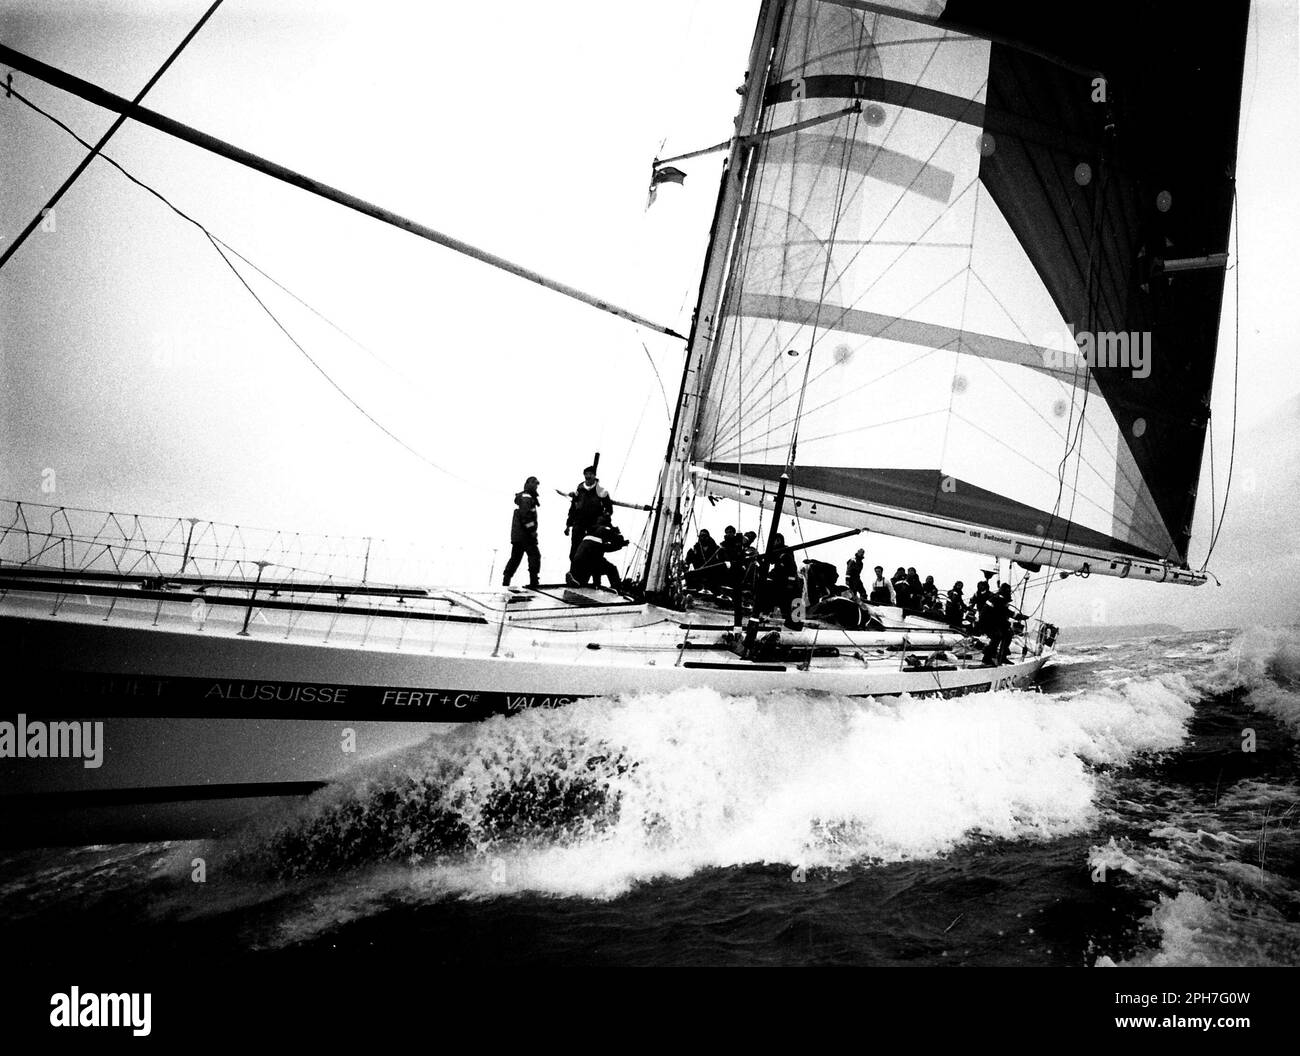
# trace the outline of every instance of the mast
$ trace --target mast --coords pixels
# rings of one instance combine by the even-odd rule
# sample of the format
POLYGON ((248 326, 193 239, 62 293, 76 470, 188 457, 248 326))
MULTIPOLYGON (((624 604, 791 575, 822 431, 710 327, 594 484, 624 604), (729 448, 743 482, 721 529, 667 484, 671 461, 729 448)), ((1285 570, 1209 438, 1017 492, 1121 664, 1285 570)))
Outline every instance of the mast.
POLYGON ((697 303, 688 340, 682 378, 656 500, 643 584, 648 595, 661 594, 665 587, 676 528, 681 524, 681 502, 687 481, 691 445, 698 420, 701 390, 713 352, 717 308, 721 299, 745 187, 745 176, 756 144, 749 138, 756 133, 762 114, 763 95, 773 44, 784 0, 763 0, 752 44, 734 136, 724 169, 697 303))

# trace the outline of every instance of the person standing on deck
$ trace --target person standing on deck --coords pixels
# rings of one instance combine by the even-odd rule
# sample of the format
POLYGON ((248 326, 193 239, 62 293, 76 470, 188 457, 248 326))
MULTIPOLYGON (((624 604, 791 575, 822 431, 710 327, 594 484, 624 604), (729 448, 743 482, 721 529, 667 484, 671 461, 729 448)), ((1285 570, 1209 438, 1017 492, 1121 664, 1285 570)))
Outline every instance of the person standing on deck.
POLYGON ((513 576, 525 554, 528 558, 529 576, 529 587, 535 589, 539 586, 540 552, 538 546, 538 521, 537 508, 541 504, 538 496, 539 480, 534 476, 529 476, 526 481, 523 489, 515 495, 515 510, 512 518, 511 533, 511 555, 504 569, 503 586, 509 587, 513 576))
POLYGON ((875 576, 870 591, 869 600, 871 604, 882 605, 895 605, 895 598, 892 584, 883 575, 883 566, 875 566, 874 570, 875 576))
POLYGON ((894 595, 898 606, 905 609, 913 606, 914 602, 905 569, 900 566, 891 580, 894 595))
POLYGON ((854 600, 866 600, 867 596, 861 577, 864 564, 864 549, 858 549, 855 554, 846 564, 846 583, 854 600))
POLYGON ((1022 618, 1022 614, 1016 611, 1012 603, 1012 589, 1010 584, 1003 583, 996 592, 990 592, 983 608, 985 614, 984 629, 990 640, 983 655, 983 663, 987 666, 996 666, 1006 663, 1009 649, 1013 637, 1012 624, 1013 618, 1022 618))
POLYGON ((802 591, 802 584, 793 553, 785 547, 784 536, 778 533, 773 536, 773 548, 776 553, 764 582, 758 584, 756 588, 756 610, 760 613, 765 613, 775 604, 780 608, 787 627, 794 629, 792 602, 802 591))
POLYGON ((566 523, 565 533, 571 536, 570 557, 572 561, 584 536, 598 525, 602 515, 612 517, 613 501, 610 494, 600 485, 594 465, 584 468, 584 479, 570 495, 571 503, 566 523))
POLYGON ((968 605, 968 612, 971 616, 972 628, 972 634, 983 634, 986 617, 986 603, 991 599, 991 592, 987 578, 978 582, 974 593, 968 605))
POLYGON ((966 605, 963 595, 965 584, 961 581, 956 581, 953 588, 947 592, 947 601, 944 612, 945 621, 954 627, 960 628, 965 615, 966 605))

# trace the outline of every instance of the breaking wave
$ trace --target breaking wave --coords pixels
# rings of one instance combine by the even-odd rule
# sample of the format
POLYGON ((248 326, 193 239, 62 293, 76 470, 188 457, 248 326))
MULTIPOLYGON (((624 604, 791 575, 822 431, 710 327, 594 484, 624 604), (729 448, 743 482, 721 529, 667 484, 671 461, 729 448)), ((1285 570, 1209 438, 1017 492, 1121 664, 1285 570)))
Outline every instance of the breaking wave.
POLYGON ((1300 634, 1295 627, 1255 627, 1237 636, 1229 647, 1217 656, 1210 670, 1195 680, 1195 687, 1207 695, 1239 697, 1241 704, 1277 720, 1292 736, 1300 737, 1300 634))
POLYGON ((1266 903, 1236 900, 1224 895, 1209 898, 1187 891, 1170 896, 1162 896, 1147 918, 1141 922, 1141 930, 1152 935, 1155 947, 1118 963, 1105 956, 1098 959, 1098 967, 1254 967, 1293 966, 1300 961, 1300 930, 1266 903))
POLYGON ((240 870, 275 879, 326 877, 365 866, 377 887, 485 897, 519 891, 607 899, 654 878, 688 876, 702 869, 763 862, 829 868, 941 856, 973 837, 1044 840, 1084 831, 1096 821, 1095 791, 1100 769, 1181 746, 1191 714, 1191 688, 1178 677, 1165 676, 1056 696, 1009 691, 958 698, 876 702, 823 696, 727 697, 703 690, 579 702, 557 711, 538 711, 458 729, 384 761, 313 797, 297 814, 246 834, 236 851, 240 870))

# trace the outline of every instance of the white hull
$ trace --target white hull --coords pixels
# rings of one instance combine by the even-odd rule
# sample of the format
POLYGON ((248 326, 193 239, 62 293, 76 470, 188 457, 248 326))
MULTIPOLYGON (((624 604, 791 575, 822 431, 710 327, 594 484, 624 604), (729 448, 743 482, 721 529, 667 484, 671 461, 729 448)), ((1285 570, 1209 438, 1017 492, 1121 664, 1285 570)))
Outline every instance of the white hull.
MULTIPOLYGON (((284 601, 280 609, 248 604, 247 589, 229 595, 240 604, 217 604, 220 594, 146 592, 64 584, 56 589, 9 589, 0 600, 0 633, 20 687, 0 721, 34 723, 58 721, 103 722, 103 765, 88 769, 80 759, 5 759, 0 795, 19 795, 26 820, 55 793, 56 815, 76 804, 83 822, 100 810, 136 800, 184 800, 186 786, 203 786, 207 795, 228 798, 305 792, 361 760, 425 738, 442 726, 560 705, 582 698, 658 694, 703 687, 735 695, 819 693, 859 697, 958 695, 1030 682, 1047 656, 1029 656, 997 668, 948 664, 937 670, 905 669, 960 636, 926 620, 904 634, 813 628, 780 634, 794 652, 752 661, 737 656, 730 620, 716 614, 675 612, 594 592, 442 594, 374 604, 370 615, 316 611, 284 601), (153 790, 133 797, 122 790, 153 790)), ((190 803, 191 823, 207 808, 190 803)))

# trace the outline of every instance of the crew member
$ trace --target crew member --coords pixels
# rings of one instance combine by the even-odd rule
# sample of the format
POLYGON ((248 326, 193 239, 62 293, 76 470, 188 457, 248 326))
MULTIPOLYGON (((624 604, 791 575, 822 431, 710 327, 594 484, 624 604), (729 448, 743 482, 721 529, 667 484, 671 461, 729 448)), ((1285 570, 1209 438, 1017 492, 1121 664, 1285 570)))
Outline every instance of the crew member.
POLYGON ((1024 616, 1016 611, 1012 603, 1012 589, 1010 583, 1003 583, 996 592, 987 593, 988 600, 982 606, 985 614, 984 625, 989 641, 983 656, 983 661, 986 666, 996 666, 1006 663, 1008 652, 1013 636, 1011 623, 1013 618, 1020 619, 1024 616))
POLYGON ((991 593, 988 580, 984 579, 978 582, 974 593, 968 605, 968 613, 970 617, 972 626, 972 633, 979 635, 984 633, 985 619, 985 604, 991 598, 991 593))
POLYGON ((606 553, 616 551, 626 546, 627 542, 618 529, 612 525, 608 514, 602 514, 597 522, 580 540, 571 565, 568 580, 572 585, 585 586, 590 578, 594 587, 599 587, 602 575, 607 577, 611 588, 618 592, 621 586, 616 567, 604 557, 606 553))
POLYGON ((777 533, 773 538, 773 548, 776 553, 764 582, 758 585, 756 610, 761 614, 766 612, 775 604, 779 606, 787 627, 796 629, 792 616, 792 601, 802 593, 802 586, 793 552, 786 549, 783 535, 777 533))
POLYGON ((912 607, 918 609, 924 609, 923 584, 914 567, 908 567, 906 575, 912 607))
POLYGON ((882 605, 895 605, 895 598, 893 588, 889 580, 885 579, 882 566, 875 566, 874 570, 875 576, 870 588, 869 600, 871 604, 882 605))
POLYGON ((719 545, 723 553, 724 559, 729 561, 740 551, 742 540, 737 534, 735 527, 728 524, 724 529, 724 535, 719 545))
POLYGON ((934 613, 940 611, 939 592, 932 576, 927 576, 921 589, 921 593, 923 608, 928 612, 934 613))
POLYGON ((954 627, 961 628, 966 610, 966 605, 963 595, 965 584, 961 581, 956 581, 953 588, 947 592, 947 600, 944 612, 945 621, 954 627))
POLYGON ((837 586, 838 572, 832 563, 812 559, 804 561, 804 574, 807 584, 807 594, 809 607, 824 599, 839 594, 842 589, 837 586))
POLYGON ((733 581, 736 590, 743 592, 755 590, 755 579, 757 572, 758 552, 756 546, 756 533, 752 531, 746 531, 741 538, 739 558, 735 563, 733 569, 733 581))
POLYGON ((891 580, 894 595, 898 606, 905 609, 913 606, 914 602, 905 569, 900 566, 891 580))
POLYGON ((862 582, 861 576, 864 565, 864 549, 858 549, 854 555, 846 564, 846 583, 854 600, 866 600, 867 594, 862 582))
POLYGON ((584 479, 570 495, 571 503, 566 523, 565 533, 571 536, 570 556, 571 562, 583 537, 599 524, 602 515, 612 517, 613 501, 608 492, 600 485, 594 465, 584 468, 584 479))
POLYGON ((538 521, 537 508, 541 504, 538 496, 539 480, 534 476, 529 476, 522 490, 515 495, 514 500, 516 508, 512 516, 511 533, 511 555, 504 569, 503 585, 508 587, 524 556, 528 558, 529 578, 529 587, 536 589, 539 585, 540 554, 538 546, 538 521))
POLYGON ((701 590, 716 590, 722 583, 726 569, 720 548, 707 529, 700 529, 695 545, 688 550, 686 556, 686 563, 688 567, 687 580, 701 590))

